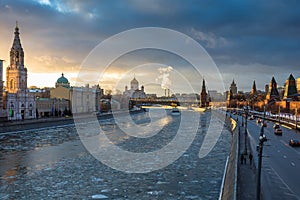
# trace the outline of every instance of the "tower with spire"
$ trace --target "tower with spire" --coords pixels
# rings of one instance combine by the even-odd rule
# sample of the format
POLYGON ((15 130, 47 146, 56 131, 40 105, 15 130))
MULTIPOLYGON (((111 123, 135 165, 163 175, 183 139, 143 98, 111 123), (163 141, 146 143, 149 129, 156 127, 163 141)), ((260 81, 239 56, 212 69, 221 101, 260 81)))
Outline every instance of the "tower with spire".
POLYGON ((294 100, 297 100, 297 95, 296 97, 297 91, 296 83, 295 79, 291 73, 289 77, 286 81, 284 95, 284 97, 282 98, 286 99, 290 98, 294 100))
POLYGON ((277 87, 277 83, 274 77, 275 76, 273 76, 270 82, 269 88, 268 92, 266 96, 266 99, 268 102, 272 101, 276 101, 280 100, 279 92, 278 91, 277 87))
POLYGON ((14 38, 12 46, 10 52, 10 63, 6 70, 6 85, 5 98, 5 102, 7 109, 8 120, 26 119, 35 118, 36 116, 36 104, 35 100, 34 95, 30 94, 27 88, 27 69, 24 64, 24 51, 21 44, 19 29, 18 23, 16 21, 16 25, 14 33, 14 38))
POLYGON ((257 92, 255 80, 253 82, 252 89, 250 94, 253 95, 255 95, 257 92))
POLYGON ((7 89, 9 93, 16 93, 19 91, 23 91, 24 93, 26 89, 27 91, 27 69, 24 65, 24 52, 21 43, 19 33, 18 23, 16 23, 16 27, 15 28, 13 44, 10 51, 10 64, 8 68, 7 66, 6 75, 7 89))
POLYGON ((234 79, 233 80, 230 86, 230 90, 231 90, 233 95, 236 95, 237 93, 237 87, 235 82, 234 79))
POLYGON ((200 96, 200 107, 207 107, 207 95, 205 81, 203 78, 202 88, 200 96))

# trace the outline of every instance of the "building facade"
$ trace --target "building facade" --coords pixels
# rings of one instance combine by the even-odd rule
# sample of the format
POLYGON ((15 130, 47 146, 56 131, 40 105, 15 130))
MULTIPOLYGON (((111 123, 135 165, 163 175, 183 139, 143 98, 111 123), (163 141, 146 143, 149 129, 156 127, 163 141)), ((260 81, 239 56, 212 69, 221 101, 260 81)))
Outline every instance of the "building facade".
POLYGON ((6 114, 7 114, 4 108, 3 93, 3 86, 4 88, 3 81, 3 60, 0 59, 0 118, 6 118, 6 114))
POLYGON ((13 120, 28 119, 36 118, 36 102, 34 96, 29 91, 27 87, 27 69, 24 64, 24 52, 20 41, 18 24, 16 24, 13 43, 12 47, 10 51, 10 64, 6 70, 6 90, 4 94, 4 100, 6 105, 7 115, 9 120, 13 120))
POLYGON ((88 84, 84 87, 71 87, 69 82, 67 78, 66 78, 63 73, 62 75, 59 79, 58 77, 56 84, 55 82, 55 88, 51 89, 50 94, 50 98, 53 99, 61 99, 68 100, 69 102, 69 109, 70 107, 72 113, 83 113, 96 112, 100 112, 101 105, 101 98, 103 95, 103 89, 101 89, 99 85, 96 85, 90 88, 88 84))
POLYGON ((50 117, 54 117, 54 116, 58 117, 70 115, 70 101, 65 99, 47 98, 37 98, 36 102, 37 112, 36 114, 37 118, 50 117))

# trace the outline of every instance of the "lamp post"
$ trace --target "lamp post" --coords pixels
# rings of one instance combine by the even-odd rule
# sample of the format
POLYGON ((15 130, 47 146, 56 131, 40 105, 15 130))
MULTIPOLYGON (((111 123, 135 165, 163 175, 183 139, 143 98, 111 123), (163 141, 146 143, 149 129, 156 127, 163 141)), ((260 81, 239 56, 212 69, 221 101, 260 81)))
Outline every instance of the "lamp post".
POLYGON ((248 106, 244 108, 245 114, 245 127, 244 132, 245 136, 244 134, 245 140, 244 143, 245 141, 244 150, 244 155, 247 155, 247 124, 248 110, 248 106))
POLYGON ((297 131, 297 108, 296 106, 295 113, 295 128, 297 131))
POLYGON ((279 119, 279 125, 280 123, 280 106, 279 104, 279 109, 278 113, 279 119))
POLYGON ((268 106, 276 102, 274 101, 272 101, 267 104, 268 105, 264 104, 264 113, 263 120, 262 120, 260 133, 259 140, 259 146, 257 147, 258 153, 258 163, 257 184, 256 199, 259 200, 260 200, 261 188, 261 174, 263 151, 263 145, 267 140, 267 139, 264 133, 265 122, 266 114, 266 106, 268 106))
POLYGON ((244 122, 243 115, 242 116, 242 126, 244 126, 244 122))
POLYGON ((13 115, 13 110, 14 106, 12 101, 9 105, 10 105, 9 112, 9 119, 11 122, 13 115))
POLYGON ((261 130, 259 138, 258 155, 258 167, 257 180, 257 184, 256 199, 258 200, 262 199, 260 198, 261 196, 261 172, 262 162, 263 146, 264 142, 268 141, 267 140, 266 136, 264 134, 264 126, 262 123, 261 130))

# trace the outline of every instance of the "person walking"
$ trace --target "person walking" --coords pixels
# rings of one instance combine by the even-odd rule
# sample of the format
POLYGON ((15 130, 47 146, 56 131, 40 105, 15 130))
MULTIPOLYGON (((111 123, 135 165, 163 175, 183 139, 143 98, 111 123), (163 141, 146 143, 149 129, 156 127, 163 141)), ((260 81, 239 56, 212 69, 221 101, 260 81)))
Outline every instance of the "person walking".
POLYGON ((253 156, 250 152, 249 157, 250 165, 252 165, 252 162, 253 156))

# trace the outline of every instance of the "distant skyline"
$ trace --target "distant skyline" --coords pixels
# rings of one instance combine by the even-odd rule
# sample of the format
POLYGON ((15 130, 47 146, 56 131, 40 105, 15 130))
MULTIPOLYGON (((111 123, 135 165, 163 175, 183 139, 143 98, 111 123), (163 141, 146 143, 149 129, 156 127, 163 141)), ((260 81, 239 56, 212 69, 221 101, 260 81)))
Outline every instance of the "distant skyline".
MULTIPOLYGON (((115 34, 132 28, 149 27, 160 27, 172 29, 186 34, 201 44, 213 59, 218 67, 224 81, 225 89, 228 89, 233 78, 237 84, 238 90, 250 91, 254 79, 258 90, 264 90, 265 85, 269 83, 273 74, 279 86, 283 85, 291 72, 295 78, 300 77, 299 65, 300 61, 300 2, 295 0, 289 1, 277 1, 273 2, 253 0, 241 1, 234 0, 226 1, 207 1, 189 0, 185 1, 173 0, 154 0, 142 1, 138 0, 118 1, 114 0, 92 1, 82 1, 72 0, 68 1, 46 0, 17 1, 1 0, 0 5, 0 59, 4 59, 4 81, 5 77, 5 69, 9 64, 9 53, 12 43, 16 20, 19 22, 21 42, 25 53, 25 64, 28 69, 28 86, 34 85, 40 87, 54 87, 56 81, 63 72, 70 82, 74 85, 80 65, 89 53, 103 40, 115 34)), ((172 56, 158 53, 146 52, 148 57, 152 58, 151 62, 156 59, 155 71, 150 67, 151 63, 145 63, 150 72, 138 70, 126 75, 120 84, 121 91, 128 84, 135 74, 141 85, 149 82, 146 77, 151 73, 159 75, 159 67, 171 65, 175 69, 184 71, 187 67, 185 61, 178 58, 174 60, 172 56), (172 62, 166 58, 172 58, 172 62)), ((137 55, 128 55, 118 61, 115 67, 119 69, 142 62, 134 60, 146 57, 137 53, 137 55)), ((105 89, 109 89, 109 81, 122 75, 122 70, 115 70, 99 85, 105 89)), ((213 90, 213 84, 208 81, 207 86, 209 90, 213 90)), ((202 81, 198 83, 196 91, 200 92, 202 81)))

